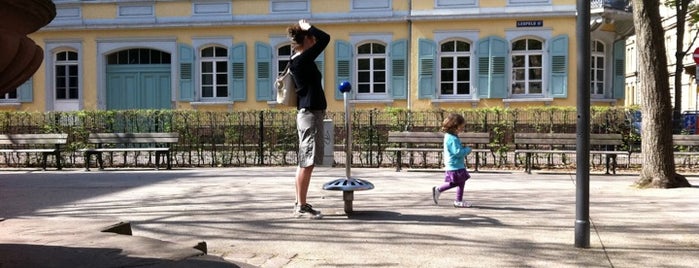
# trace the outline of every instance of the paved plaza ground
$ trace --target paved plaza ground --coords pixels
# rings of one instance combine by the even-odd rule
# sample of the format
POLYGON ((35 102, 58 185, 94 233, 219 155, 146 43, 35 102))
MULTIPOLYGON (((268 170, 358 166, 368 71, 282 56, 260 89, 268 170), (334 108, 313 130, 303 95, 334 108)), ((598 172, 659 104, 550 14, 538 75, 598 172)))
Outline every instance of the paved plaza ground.
MULTIPOLYGON (((202 241, 207 243, 209 255, 240 264, 263 267, 699 267, 699 187, 676 189, 636 189, 631 186, 638 175, 591 175, 590 192, 590 249, 574 248, 575 198, 575 173, 536 173, 530 175, 517 171, 487 171, 473 174, 466 187, 466 199, 474 203, 472 208, 451 207, 454 191, 443 193, 439 205, 433 205, 431 187, 442 182, 443 172, 397 172, 389 168, 352 169, 352 175, 372 182, 376 189, 354 193, 354 213, 346 215, 343 209, 342 192, 321 190, 323 183, 345 176, 345 168, 318 167, 312 181, 308 201, 327 215, 322 220, 296 219, 291 214, 294 197, 294 167, 256 167, 251 168, 217 168, 156 170, 119 168, 86 172, 81 169, 59 171, 17 170, 0 171, 0 219, 0 264, 0 268, 21 267, 22 262, 61 268, 61 256, 32 256, 30 252, 16 253, 28 246, 69 248, 79 244, 86 259, 91 257, 89 247, 79 234, 57 235, 44 229, 28 228, 28 224, 53 223, 58 234, 62 225, 95 225, 127 221, 132 224, 133 236, 171 242, 188 247, 202 241)), ((173 258, 156 254, 154 250, 150 260, 173 258)), ((692 185, 699 185, 699 176, 689 176, 692 185)), ((72 260, 71 266, 80 267, 81 261, 72 260)), ((105 258, 103 267, 113 267, 105 258)))

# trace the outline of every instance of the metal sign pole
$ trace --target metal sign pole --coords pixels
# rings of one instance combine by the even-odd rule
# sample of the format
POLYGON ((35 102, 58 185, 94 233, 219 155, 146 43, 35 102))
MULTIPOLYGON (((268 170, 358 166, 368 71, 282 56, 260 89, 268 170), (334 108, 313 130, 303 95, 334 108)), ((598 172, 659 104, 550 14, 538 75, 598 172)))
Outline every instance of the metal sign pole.
POLYGON ((590 1, 586 0, 577 0, 577 28, 576 32, 577 40, 577 108, 578 116, 577 120, 576 177, 576 210, 575 233, 575 247, 582 248, 590 248, 589 197, 589 167, 590 109, 590 10, 590 1))

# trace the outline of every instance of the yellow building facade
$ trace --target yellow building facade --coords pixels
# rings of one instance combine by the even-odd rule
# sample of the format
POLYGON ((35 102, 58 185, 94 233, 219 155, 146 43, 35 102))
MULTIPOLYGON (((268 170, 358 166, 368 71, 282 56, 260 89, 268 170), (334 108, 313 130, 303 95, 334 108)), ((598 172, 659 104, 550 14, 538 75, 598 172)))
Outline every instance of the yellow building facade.
MULTIPOLYGON (((44 62, 32 79, 0 101, 0 109, 30 111, 114 110, 123 109, 193 109, 215 111, 266 109, 287 109, 276 105, 273 79, 283 70, 291 52, 285 28, 303 17, 331 35, 331 42, 316 62, 324 76, 323 81, 330 110, 343 110, 343 102, 336 86, 342 81, 352 82, 351 102, 358 108, 379 108, 390 107, 416 109, 542 106, 547 105, 574 106, 576 94, 576 8, 574 0, 312 0, 227 0, 160 1, 130 0, 119 1, 97 0, 91 1, 55 0, 58 16, 49 25, 29 36, 44 49, 44 62)), ((597 105, 623 105, 623 88, 615 89, 614 39, 611 33, 593 33, 593 45, 598 45, 600 62, 595 69, 602 78, 594 81, 600 89, 591 96, 597 105)))

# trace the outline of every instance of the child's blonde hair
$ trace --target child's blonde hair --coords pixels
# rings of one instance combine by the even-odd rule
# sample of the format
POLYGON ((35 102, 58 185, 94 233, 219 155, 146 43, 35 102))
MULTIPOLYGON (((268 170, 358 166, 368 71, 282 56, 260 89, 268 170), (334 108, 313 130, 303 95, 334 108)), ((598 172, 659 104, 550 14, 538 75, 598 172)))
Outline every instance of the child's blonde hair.
POLYGON ((442 131, 448 133, 452 134, 456 134, 457 130, 460 126, 465 124, 465 120, 463 116, 459 114, 454 113, 450 113, 443 121, 442 126, 442 131))

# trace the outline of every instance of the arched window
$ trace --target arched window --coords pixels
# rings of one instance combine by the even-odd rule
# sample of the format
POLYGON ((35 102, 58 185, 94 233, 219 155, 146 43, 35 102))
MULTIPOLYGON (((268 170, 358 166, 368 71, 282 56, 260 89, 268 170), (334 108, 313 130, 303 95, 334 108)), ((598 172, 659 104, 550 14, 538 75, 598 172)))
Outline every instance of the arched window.
POLYGON ((443 97, 468 95, 471 93, 470 88, 470 84, 471 68, 470 64, 471 60, 471 44, 467 42, 458 40, 450 40, 440 44, 439 57, 440 75, 439 79, 440 91, 440 95, 443 97))
POLYGON ((292 54, 291 46, 292 45, 288 44, 287 45, 283 45, 277 49, 277 72, 279 75, 283 72, 290 60, 290 58, 292 54))
POLYGON ((539 40, 530 38, 518 39, 512 43, 512 86, 511 90, 513 95, 543 95, 543 90, 542 80, 543 78, 543 42, 539 40))
POLYGON ((55 65, 54 80, 55 98, 59 100, 78 99, 78 53, 71 51, 62 51, 54 54, 55 60, 54 58, 55 65))
POLYGON ((382 44, 373 42, 361 44, 357 48, 357 55, 356 59, 357 73, 357 94, 383 94, 387 93, 386 88, 387 75, 386 66, 386 46, 382 44))
POLYGON ((590 88, 591 96, 600 97, 604 97, 605 71, 605 48, 604 43, 596 40, 592 41, 591 48, 590 75, 590 88))
POLYGON ((200 53, 201 61, 201 98, 228 98, 228 51, 225 47, 211 46, 202 49, 200 53))

